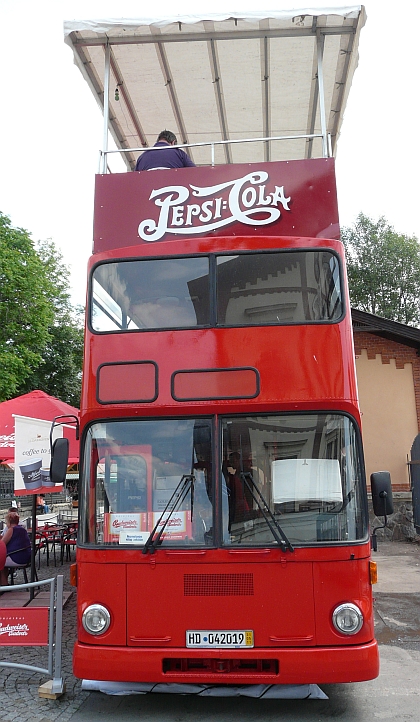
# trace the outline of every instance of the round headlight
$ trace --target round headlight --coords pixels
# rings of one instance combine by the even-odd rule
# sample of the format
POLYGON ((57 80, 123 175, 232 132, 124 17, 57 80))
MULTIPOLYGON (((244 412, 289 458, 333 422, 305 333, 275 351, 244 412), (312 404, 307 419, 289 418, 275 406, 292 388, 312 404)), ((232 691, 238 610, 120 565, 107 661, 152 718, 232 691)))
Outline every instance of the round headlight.
POLYGON ((359 632, 363 624, 363 615, 360 609, 354 604, 350 603, 346 603, 338 606, 334 611, 332 617, 334 626, 338 632, 348 635, 352 635, 359 632))
POLYGON ((84 628, 89 634, 96 635, 104 633, 110 626, 111 619, 109 611, 103 606, 99 604, 94 604, 85 609, 82 616, 82 623, 84 628))

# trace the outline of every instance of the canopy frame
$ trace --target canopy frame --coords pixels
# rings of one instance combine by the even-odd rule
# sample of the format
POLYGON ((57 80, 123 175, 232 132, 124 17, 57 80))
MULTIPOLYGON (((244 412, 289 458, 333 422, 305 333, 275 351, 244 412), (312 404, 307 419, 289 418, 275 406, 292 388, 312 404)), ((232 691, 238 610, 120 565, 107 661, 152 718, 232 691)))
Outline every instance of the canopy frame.
MULTIPOLYGON (((194 147, 211 146, 211 164, 234 162, 232 144, 239 141, 230 131, 231 112, 226 110, 227 82, 225 87, 219 54, 222 44, 230 43, 237 49, 239 40, 244 41, 244 63, 249 52, 247 41, 260 40, 262 134, 245 134, 242 142, 263 142, 264 160, 280 159, 273 149, 273 140, 305 140, 303 158, 334 156, 345 105, 357 59, 358 36, 365 21, 364 6, 349 6, 344 8, 307 9, 264 14, 253 13, 180 17, 163 20, 140 20, 76 21, 65 23, 66 42, 72 47, 76 63, 82 72, 103 112, 104 122, 99 172, 107 173, 109 153, 120 152, 128 170, 134 170, 137 154, 153 144, 141 116, 142 107, 133 97, 137 91, 136 85, 121 67, 121 47, 153 46, 160 71, 155 76, 165 87, 168 105, 172 110, 176 131, 182 140, 177 147, 190 147, 190 155, 194 160, 194 147), (274 134, 272 119, 273 109, 272 98, 275 88, 270 67, 274 40, 300 41, 306 38, 315 38, 313 56, 307 71, 311 73, 310 94, 307 110, 306 132, 274 134), (217 110, 219 140, 191 142, 184 113, 191 110, 177 92, 177 80, 169 56, 171 46, 185 47, 186 54, 194 43, 206 43, 213 88, 213 101, 217 110), (335 73, 333 90, 327 107, 325 84, 324 55, 326 39, 339 36, 337 56, 329 59, 328 73, 335 73), (117 117, 117 107, 110 96, 111 76, 116 82, 116 98, 120 102, 121 117, 117 117), (94 51, 103 48, 103 80, 100 79, 99 56, 94 51), (322 139, 322 153, 314 152, 314 139, 322 139), (223 160, 215 158, 215 146, 222 146, 223 160), (118 151, 109 150, 109 131, 113 138, 118 151), (126 131, 123 124, 127 119, 130 124, 132 130, 126 131), (130 141, 135 136, 138 142, 133 145, 130 141)), ((143 81, 147 73, 140 64, 135 73, 130 66, 130 74, 143 81)), ((294 53, 291 57, 291 83, 293 78, 294 53)), ((191 79, 187 70, 184 78, 188 84, 191 79)), ((156 128, 160 115, 156 113, 156 128)))

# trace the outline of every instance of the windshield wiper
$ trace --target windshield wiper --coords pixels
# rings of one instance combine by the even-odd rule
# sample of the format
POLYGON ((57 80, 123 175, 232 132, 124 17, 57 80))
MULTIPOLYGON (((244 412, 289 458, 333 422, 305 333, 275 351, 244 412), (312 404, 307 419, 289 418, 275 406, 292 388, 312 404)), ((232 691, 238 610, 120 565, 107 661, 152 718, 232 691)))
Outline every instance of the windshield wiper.
POLYGON ((240 478, 247 487, 253 499, 256 503, 264 518, 274 538, 280 546, 283 551, 289 550, 290 552, 294 552, 294 548, 286 536, 275 518, 261 492, 255 482, 251 473, 249 472, 240 472, 240 478))
POLYGON ((167 525, 173 513, 179 509, 190 490, 193 497, 194 484, 195 478, 192 474, 182 476, 180 480, 161 515, 160 515, 143 548, 142 553, 146 554, 150 551, 151 554, 155 553, 156 547, 159 543, 167 525), (162 524, 163 517, 167 514, 166 518, 162 524), (156 531, 161 524, 161 526, 158 532, 156 531))

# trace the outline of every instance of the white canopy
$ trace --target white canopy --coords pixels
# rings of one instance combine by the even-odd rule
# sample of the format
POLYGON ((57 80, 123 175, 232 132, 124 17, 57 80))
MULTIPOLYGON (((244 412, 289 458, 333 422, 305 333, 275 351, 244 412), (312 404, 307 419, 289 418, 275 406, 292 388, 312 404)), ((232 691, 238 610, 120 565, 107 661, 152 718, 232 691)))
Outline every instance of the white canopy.
MULTIPOLYGON (((65 22, 65 42, 72 47, 76 62, 103 111, 105 98, 109 91, 109 103, 104 116, 118 148, 135 149, 123 153, 128 169, 133 169, 139 149, 153 145, 159 132, 165 128, 175 132, 179 143, 194 143, 285 136, 290 139, 258 143, 224 144, 216 147, 214 163, 260 162, 264 160, 284 160, 325 156, 334 153, 348 93, 358 58, 357 53, 359 34, 365 22, 364 6, 349 6, 341 8, 304 9, 274 12, 232 13, 201 16, 191 15, 168 18, 91 20, 65 22)), ((197 164, 210 164, 210 151, 207 146, 190 148, 189 153, 197 164)), ((107 150, 106 132, 103 150, 107 150)))

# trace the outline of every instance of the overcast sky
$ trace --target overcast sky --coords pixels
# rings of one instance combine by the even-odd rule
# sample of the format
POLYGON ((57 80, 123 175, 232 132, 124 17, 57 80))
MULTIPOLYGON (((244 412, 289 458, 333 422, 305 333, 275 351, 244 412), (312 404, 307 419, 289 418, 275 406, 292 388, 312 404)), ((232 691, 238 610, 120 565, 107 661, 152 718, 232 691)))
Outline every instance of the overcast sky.
MULTIPOLYGON (((144 4, 127 0, 0 0, 0 85, 1 101, 0 124, 0 211, 10 216, 13 225, 27 229, 35 240, 51 238, 61 250, 66 264, 70 266, 73 302, 84 303, 86 280, 86 263, 91 251, 94 175, 97 171, 99 152, 102 142, 102 116, 88 86, 73 63, 72 52, 63 42, 63 20, 145 16, 144 4)), ((420 237, 419 204, 419 179, 418 104, 419 70, 417 29, 418 3, 414 0, 366 0, 367 22, 361 33, 359 52, 360 57, 350 93, 337 150, 337 179, 341 225, 351 225, 360 211, 375 219, 382 215, 400 232, 420 237)), ((167 0, 159 0, 159 16, 193 13, 302 8, 305 2, 269 1, 262 6, 254 0, 233 0, 227 5, 225 0, 179 0, 176 6, 167 0)), ((345 2, 313 2, 310 8, 342 6, 345 2)))

